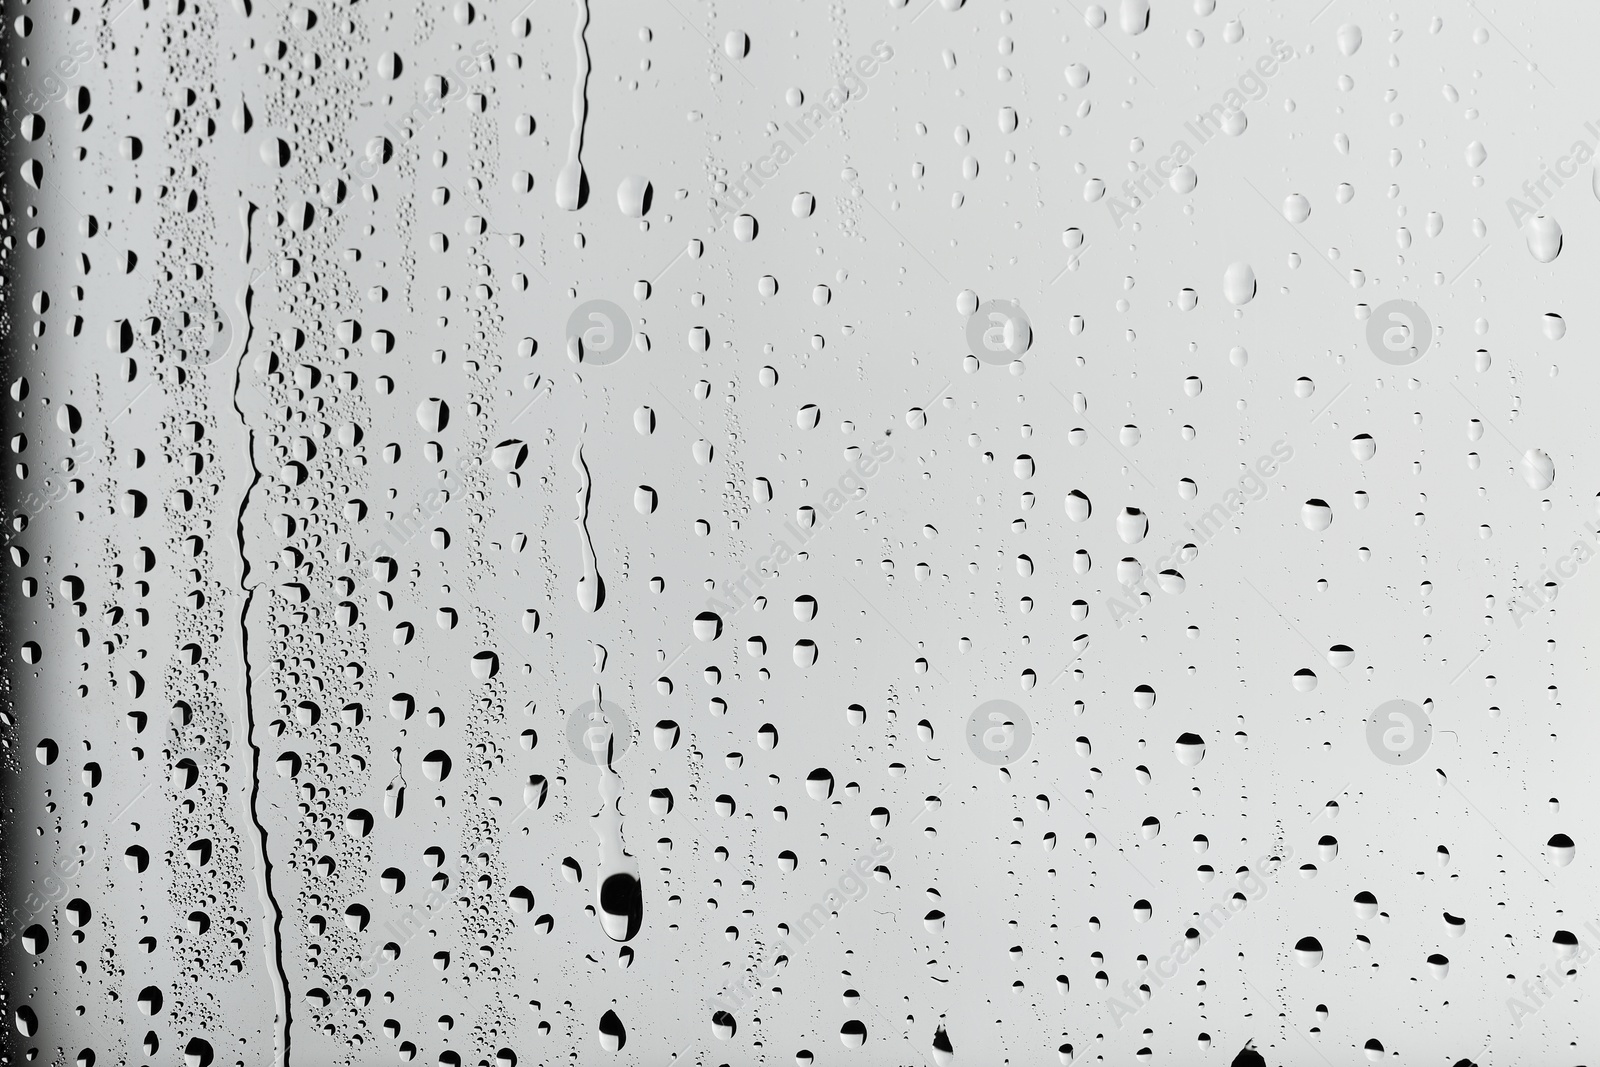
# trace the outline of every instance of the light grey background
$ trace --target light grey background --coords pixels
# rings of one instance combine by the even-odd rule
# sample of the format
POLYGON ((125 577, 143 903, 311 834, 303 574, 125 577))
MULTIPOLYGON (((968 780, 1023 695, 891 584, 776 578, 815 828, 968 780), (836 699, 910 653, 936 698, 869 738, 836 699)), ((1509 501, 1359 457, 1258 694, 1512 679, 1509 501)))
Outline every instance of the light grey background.
POLYGON ((10 480, 7 593, 6 1018, 8 1047, 46 1063, 267 1063, 926 1063, 1077 1062, 1227 1063, 1250 1040, 1269 1063, 1580 1063, 1598 1047, 1587 962, 1600 944, 1592 861, 1591 576, 1572 551, 1598 517, 1588 464, 1595 165, 1560 162, 1600 132, 1582 47, 1600 28, 1584 4, 1154 3, 708 3, 198 4, 9 8, 6 274, 10 480), (1021 359, 974 358, 967 316, 987 301, 1017 301, 1033 331, 1021 359), (608 775, 568 745, 572 714, 598 696, 632 724, 608 775), (810 509, 810 540, 701 640, 694 626, 810 509), (1432 329, 1415 363, 1370 348, 1372 313, 1395 300, 1420 306, 1432 329), (1427 748, 1406 760, 1369 748, 1368 716, 1395 699, 1425 711, 1427 748), (969 745, 969 716, 995 699, 1027 715, 1030 742, 985 761, 969 745), (637 869, 644 910, 636 937, 614 942, 594 910, 603 877, 637 869), (635 335, 622 359, 566 336, 590 300, 620 307, 635 335), (1185 128, 1280 47, 1256 100, 1204 145, 1185 128), (1121 186, 1187 140, 1195 185, 1133 200, 1121 186), (793 155, 718 229, 711 209, 780 139, 793 155), (875 49, 842 114, 801 145, 790 127, 875 49), (1238 892, 1244 903, 1172 971, 1174 945, 1238 892), (892 453, 831 516, 826 495, 874 448, 892 453), (717 1025, 709 1001, 750 977, 759 995, 717 1025), (1558 164, 1575 175, 1531 199, 1521 188, 1558 164), (575 120, 588 199, 570 204, 575 120), (792 930, 817 904, 822 932, 800 945, 792 930), (1204 740, 1203 761, 1179 760, 1182 734, 1204 740))

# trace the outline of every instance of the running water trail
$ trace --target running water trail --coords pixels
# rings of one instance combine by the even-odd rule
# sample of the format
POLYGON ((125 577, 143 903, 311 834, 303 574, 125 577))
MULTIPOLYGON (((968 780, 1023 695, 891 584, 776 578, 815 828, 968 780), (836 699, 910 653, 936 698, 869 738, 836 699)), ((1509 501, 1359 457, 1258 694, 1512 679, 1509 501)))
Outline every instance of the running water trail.
POLYGON ((613 941, 624 942, 633 939, 642 924, 642 894, 639 864, 626 852, 620 803, 623 792, 622 779, 612 765, 619 748, 627 745, 629 738, 616 738, 611 721, 605 714, 601 685, 594 685, 594 715, 600 721, 585 731, 584 737, 599 772, 599 791, 602 802, 601 810, 594 816, 599 845, 599 868, 597 882, 597 913, 604 931, 613 941))
POLYGON ((564 210, 575 211, 582 207, 587 199, 587 183, 581 159, 587 114, 586 88, 591 66, 586 39, 586 30, 590 16, 588 0, 575 0, 578 14, 573 36, 576 60, 572 99, 573 125, 569 140, 568 160, 557 178, 555 191, 557 206, 564 210))
POLYGON ((392 819, 398 818, 403 811, 405 794, 407 783, 403 773, 401 758, 402 750, 397 745, 393 750, 396 767, 396 773, 391 779, 386 787, 384 795, 384 808, 386 816, 392 819))
POLYGON ((577 496, 579 511, 576 521, 578 526, 583 557, 583 572, 577 587, 577 597, 580 605, 585 611, 596 612, 605 601, 604 583, 599 574, 597 558, 588 526, 589 504, 592 483, 590 473, 584 460, 581 441, 574 451, 573 466, 581 476, 581 485, 577 496))
MULTIPOLYGON (((257 888, 264 917, 263 948, 272 977, 275 1014, 274 1063, 277 1067, 289 1067, 291 1012, 281 936, 283 911, 272 889, 272 866, 268 854, 268 833, 259 816, 261 750, 256 741, 256 720, 253 700, 248 618, 255 591, 249 580, 250 566, 246 552, 244 524, 252 493, 262 477, 254 457, 255 436, 237 399, 244 386, 243 376, 253 333, 253 288, 246 283, 235 300, 243 319, 231 401, 242 431, 242 449, 251 472, 249 482, 241 496, 234 529, 237 566, 242 601, 237 620, 237 648, 241 666, 241 700, 244 738, 250 750, 249 788, 241 798, 241 805, 254 830, 253 839, 257 888)), ((244 217, 248 220, 254 213, 253 203, 244 217)))

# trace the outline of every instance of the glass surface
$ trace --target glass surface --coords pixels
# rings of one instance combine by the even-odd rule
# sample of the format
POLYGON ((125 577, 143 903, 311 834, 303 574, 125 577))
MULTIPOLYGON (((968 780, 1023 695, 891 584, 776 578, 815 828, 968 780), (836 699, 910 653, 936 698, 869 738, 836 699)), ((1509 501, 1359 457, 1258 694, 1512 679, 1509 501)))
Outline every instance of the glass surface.
POLYGON ((1591 764, 1600 510, 1592 477, 1595 273, 1586 238, 1599 219, 1592 4, 967 0, 454 0, 447 2, 9 4, 4 124, 5 542, 4 1062, 58 1065, 1038 1065, 1578 1065, 1600 1056, 1588 971, 1600 942, 1591 764))

